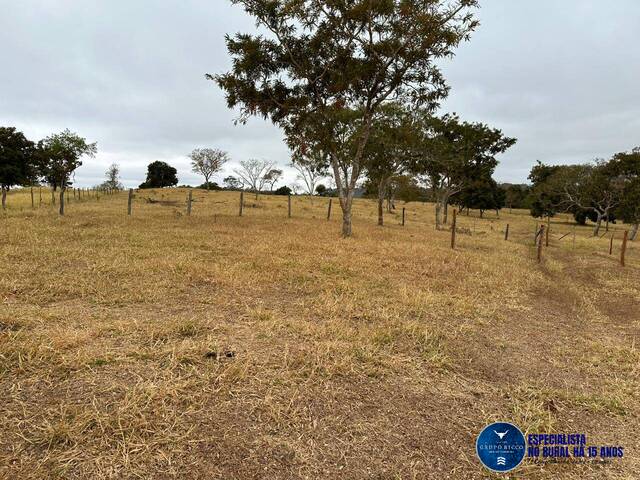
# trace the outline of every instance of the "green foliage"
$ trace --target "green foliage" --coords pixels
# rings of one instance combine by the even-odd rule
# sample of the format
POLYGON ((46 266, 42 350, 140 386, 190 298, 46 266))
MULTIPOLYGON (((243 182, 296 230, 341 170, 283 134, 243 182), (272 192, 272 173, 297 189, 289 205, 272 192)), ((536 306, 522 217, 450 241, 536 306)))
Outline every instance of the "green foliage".
POLYGON ((86 139, 67 129, 60 133, 52 135, 39 142, 38 146, 40 167, 40 173, 50 185, 65 188, 69 185, 71 176, 76 169, 82 165, 81 157, 86 156, 94 157, 97 152, 97 143, 87 143, 86 139))
POLYGON ((532 169, 528 178, 533 183, 528 196, 527 201, 530 206, 530 213, 534 218, 553 217, 558 212, 562 199, 562 195, 550 182, 554 175, 561 170, 561 166, 552 166, 546 165, 538 160, 536 164, 532 169))
POLYGON ((505 204, 506 193, 492 178, 481 179, 483 178, 472 181, 456 196, 456 203, 462 208, 476 209, 480 210, 481 216, 485 210, 499 210, 503 208, 505 204))
MULTIPOLYGON (((477 5, 477 0, 429 0, 339 1, 323 2, 315 0, 231 0, 255 18, 258 28, 268 31, 268 35, 238 34, 227 38, 227 47, 233 61, 232 71, 221 75, 206 75, 225 91, 229 108, 239 108, 241 123, 253 115, 267 118, 283 129, 292 150, 322 152, 321 157, 331 162, 343 210, 350 211, 354 190, 364 168, 363 157, 375 114, 391 98, 415 107, 426 106, 432 108, 448 94, 448 88, 437 65, 439 59, 450 57, 460 42, 467 39, 478 23, 468 11, 477 5)), ((343 235, 351 235, 350 215, 345 215, 343 235)))
POLYGON ((33 163, 33 157, 35 145, 25 137, 23 133, 18 131, 12 127, 0 127, 0 186, 5 190, 16 185, 23 185, 33 181, 35 174, 35 166, 33 163))
POLYGON ((291 195, 292 191, 288 186, 282 186, 273 192, 274 195, 278 195, 285 196, 291 195))
POLYGON ((511 208, 522 209, 531 207, 528 201, 530 190, 529 185, 507 184, 501 184, 500 187, 505 191, 505 206, 511 208))
POLYGON ((177 170, 166 163, 161 161, 155 161, 148 165, 147 177, 145 182, 141 184, 139 188, 143 189, 152 188, 160 188, 176 186, 178 183, 177 170))

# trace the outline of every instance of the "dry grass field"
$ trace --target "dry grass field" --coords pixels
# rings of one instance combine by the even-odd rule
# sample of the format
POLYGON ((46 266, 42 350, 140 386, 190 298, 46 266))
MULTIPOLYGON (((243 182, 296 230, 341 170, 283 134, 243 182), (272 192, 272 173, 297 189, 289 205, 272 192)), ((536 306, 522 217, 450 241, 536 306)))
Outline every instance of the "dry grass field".
POLYGON ((399 211, 386 217, 387 226, 377 227, 374 202, 356 199, 353 239, 340 240, 339 207, 335 201, 332 221, 326 219, 327 199, 293 197, 293 219, 287 219, 287 198, 247 195, 244 217, 238 218, 238 193, 194 191, 193 215, 185 215, 186 189, 137 192, 131 218, 126 215, 127 193, 69 203, 66 217, 60 218, 48 204, 31 211, 28 192, 11 192, 6 213, 0 213, 0 477, 4 478, 377 479, 459 479, 492 478, 475 457, 475 439, 480 430, 493 420, 510 420, 529 432, 585 432, 590 444, 625 446, 625 457, 609 462, 533 464, 527 460, 515 473, 495 478, 640 479, 640 349, 640 250, 631 242, 625 269, 618 264, 621 224, 611 226, 617 234, 612 257, 608 255, 609 238, 593 239, 587 226, 560 240, 573 227, 564 216, 553 219, 550 244, 538 265, 533 244, 534 222, 526 212, 460 216, 457 250, 449 249, 450 232, 434 230, 432 205, 398 203, 399 211), (407 226, 400 226, 400 209, 407 207, 407 226), (504 241, 505 224, 510 223, 511 239, 504 241))

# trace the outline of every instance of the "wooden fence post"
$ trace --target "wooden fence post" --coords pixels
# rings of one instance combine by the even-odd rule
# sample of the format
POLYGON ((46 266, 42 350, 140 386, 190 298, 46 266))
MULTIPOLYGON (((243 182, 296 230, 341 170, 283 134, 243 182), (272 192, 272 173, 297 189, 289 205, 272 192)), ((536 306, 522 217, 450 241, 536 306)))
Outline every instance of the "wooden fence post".
POLYGON ((33 209, 35 208, 35 204, 34 197, 33 187, 30 188, 31 202, 31 208, 33 209))
POLYGON ((623 238, 621 250, 621 255, 620 260, 621 266, 625 267, 625 257, 627 245, 628 235, 628 231, 624 230, 623 238))
POLYGON ((240 193, 240 199, 239 212, 239 216, 242 217, 243 215, 243 209, 244 197, 244 193, 242 190, 240 193))
POLYGON ((189 191, 189 193, 187 203, 187 216, 191 216, 192 204, 192 191, 189 191))
POLYGON ((332 201, 331 197, 329 203, 328 207, 327 220, 330 220, 331 216, 332 205, 332 201))
POLYGON ((132 212, 132 208, 133 192, 133 188, 129 189, 128 202, 128 215, 131 216, 132 212))
POLYGON ((42 189, 40 185, 39 187, 39 207, 43 206, 42 205, 42 189))
POLYGON ((453 217, 451 229, 451 249, 455 249, 456 231, 457 222, 457 218, 456 209, 453 209, 453 217))
POLYGON ((542 255, 543 239, 545 231, 545 226, 541 224, 540 228, 537 241, 537 259, 538 263, 540 263, 542 259, 542 255))
POLYGON ((405 226, 405 209, 403 206, 402 213, 402 226, 405 226))
POLYGON ((509 228, 510 228, 509 224, 506 225, 505 236, 505 241, 507 241, 509 236, 509 228))
POLYGON ((613 242, 615 234, 612 234, 610 239, 609 254, 610 255, 612 255, 613 249, 613 242))
POLYGON ((288 218, 291 218, 292 216, 292 207, 291 200, 291 196, 289 193, 288 198, 288 218))

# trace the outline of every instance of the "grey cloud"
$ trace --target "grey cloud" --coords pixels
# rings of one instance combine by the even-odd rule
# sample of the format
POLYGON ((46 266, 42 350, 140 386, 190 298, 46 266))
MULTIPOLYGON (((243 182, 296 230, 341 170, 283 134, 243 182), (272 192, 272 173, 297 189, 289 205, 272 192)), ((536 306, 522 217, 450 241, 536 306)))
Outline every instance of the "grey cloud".
MULTIPOLYGON (((224 33, 255 30, 252 20, 226 0, 149 1, 101 0, 90 2, 71 0, 0 0, 0 41, 4 45, 0 74, 0 124, 15 125, 36 139, 68 127, 99 143, 99 157, 86 161, 75 177, 81 186, 99 183, 109 162, 119 162, 128 187, 142 182, 148 161, 167 160, 178 168, 181 183, 196 183, 202 181, 190 172, 186 154, 196 146, 212 146, 229 150, 235 162, 248 157, 267 158, 285 166, 289 155, 279 130, 258 118, 241 127, 233 124, 235 113, 228 110, 221 92, 203 74, 225 71, 231 65, 224 44, 224 33)), ((483 0, 479 15, 483 25, 452 59, 441 62, 453 91, 443 106, 443 111, 456 111, 465 119, 487 122, 520 139, 517 145, 502 157, 497 177, 506 181, 523 181, 536 158, 553 163, 586 161, 640 145, 640 91, 635 84, 640 76, 639 30, 640 2, 629 0, 610 2, 591 0, 538 1, 483 0)), ((295 175, 288 170, 286 180, 293 183, 295 175)))

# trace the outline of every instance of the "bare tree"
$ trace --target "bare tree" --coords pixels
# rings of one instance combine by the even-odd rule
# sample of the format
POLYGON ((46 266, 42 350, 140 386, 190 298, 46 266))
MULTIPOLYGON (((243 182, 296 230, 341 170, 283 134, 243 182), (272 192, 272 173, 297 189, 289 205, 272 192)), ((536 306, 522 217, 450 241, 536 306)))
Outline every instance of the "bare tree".
POLYGON ((210 190, 210 178, 217 172, 221 170, 225 163, 229 161, 229 157, 228 153, 218 149, 204 148, 194 149, 189 156, 191 160, 192 168, 193 172, 204 176, 207 190, 210 190))
POLYGON ((264 175, 273 168, 274 163, 263 160, 253 159, 242 161, 240 163, 241 168, 234 169, 234 173, 240 177, 244 183, 250 187, 250 189, 254 191, 257 199, 259 193, 267 182, 266 175, 264 175))
POLYGON ((109 167, 105 173, 106 178, 105 182, 98 188, 106 189, 115 190, 122 190, 124 187, 120 180, 120 168, 118 164, 114 163, 109 167))
POLYGON ((298 173, 297 179, 303 181, 307 192, 310 195, 314 195, 317 184, 325 177, 328 175, 328 157, 324 161, 318 157, 322 154, 318 153, 305 156, 294 154, 291 165, 298 173))

